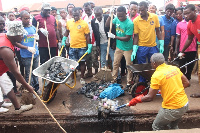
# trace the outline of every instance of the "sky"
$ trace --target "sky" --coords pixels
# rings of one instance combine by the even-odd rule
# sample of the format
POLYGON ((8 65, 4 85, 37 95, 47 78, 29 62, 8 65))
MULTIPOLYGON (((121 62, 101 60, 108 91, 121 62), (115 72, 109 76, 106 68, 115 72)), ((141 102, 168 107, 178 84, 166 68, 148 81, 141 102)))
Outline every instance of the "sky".
MULTIPOLYGON (((38 3, 41 2, 41 3, 44 2, 53 1, 57 1, 55 0, 1 0, 2 2, 3 10, 5 10, 13 8, 15 6, 26 4, 38 3)), ((149 0, 153 3, 151 4, 155 4, 157 7, 158 8, 164 5, 164 0, 149 0)), ((141 1, 143 0, 141 0, 134 0, 138 2, 141 1)), ((130 0, 125 0, 128 1, 132 1, 130 0)), ((89 0, 87 1, 91 1, 93 0, 89 0)), ((58 0, 61 1, 63 0, 58 0)))

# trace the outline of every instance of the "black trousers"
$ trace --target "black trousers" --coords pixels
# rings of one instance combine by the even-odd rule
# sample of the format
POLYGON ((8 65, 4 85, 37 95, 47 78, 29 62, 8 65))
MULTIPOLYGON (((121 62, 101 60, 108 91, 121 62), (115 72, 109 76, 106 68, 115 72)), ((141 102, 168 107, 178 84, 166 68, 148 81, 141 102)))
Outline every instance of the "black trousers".
MULTIPOLYGON (((184 52, 185 56, 184 57, 186 58, 179 59, 179 65, 180 67, 191 61, 195 59, 196 55, 197 52, 195 51, 191 51, 193 52, 184 52)), ((184 75, 185 73, 185 75, 189 81, 191 78, 191 74, 195 63, 192 63, 187 66, 188 67, 183 67, 181 70, 184 75)))
MULTIPOLYGON (((40 64, 42 64, 49 60, 50 59, 49 54, 48 47, 39 47, 40 60, 40 64)), ((55 47, 51 47, 50 50, 51 58, 57 55, 57 48, 55 47)))

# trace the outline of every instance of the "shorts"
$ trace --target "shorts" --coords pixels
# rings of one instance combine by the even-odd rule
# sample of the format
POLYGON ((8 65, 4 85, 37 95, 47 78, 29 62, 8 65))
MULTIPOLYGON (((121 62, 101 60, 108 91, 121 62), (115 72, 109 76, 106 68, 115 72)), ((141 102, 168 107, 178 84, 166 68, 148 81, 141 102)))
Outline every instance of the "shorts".
POLYGON ((7 95, 12 89, 14 87, 12 82, 10 78, 8 77, 7 73, 5 73, 1 76, 0 77, 0 84, 1 90, 4 95, 7 95))
MULTIPOLYGON (((82 48, 71 48, 70 46, 69 51, 69 59, 71 59, 77 61, 84 55, 86 51, 86 47, 82 48)), ((84 58, 80 61, 85 61, 85 56, 84 58)))

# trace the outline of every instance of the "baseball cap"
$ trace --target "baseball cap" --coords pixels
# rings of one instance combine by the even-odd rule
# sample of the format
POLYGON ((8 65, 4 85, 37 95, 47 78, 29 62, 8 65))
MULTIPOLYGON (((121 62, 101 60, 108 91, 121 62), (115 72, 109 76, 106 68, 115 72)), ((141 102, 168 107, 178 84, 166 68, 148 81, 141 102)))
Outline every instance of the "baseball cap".
POLYGON ((42 8, 45 9, 50 9, 51 11, 51 7, 49 3, 43 3, 42 8))

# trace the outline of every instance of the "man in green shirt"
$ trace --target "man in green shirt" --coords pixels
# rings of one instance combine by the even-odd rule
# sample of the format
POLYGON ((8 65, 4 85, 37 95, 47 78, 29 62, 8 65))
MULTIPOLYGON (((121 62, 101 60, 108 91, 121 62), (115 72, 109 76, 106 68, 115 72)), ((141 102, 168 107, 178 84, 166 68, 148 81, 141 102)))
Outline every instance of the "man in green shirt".
MULTIPOLYGON (((126 61, 126 65, 130 65, 132 64, 131 60, 131 56, 130 56, 132 52, 133 42, 132 36, 133 34, 133 22, 129 19, 128 19, 126 15, 126 11, 125 7, 121 6, 117 8, 117 17, 113 20, 112 24, 116 26, 116 35, 112 34, 113 33, 108 33, 108 37, 117 39, 116 40, 116 48, 114 56, 113 71, 113 78, 115 83, 118 75, 118 72, 121 59, 123 56, 124 55, 126 61)), ((127 85, 125 89, 126 91, 130 85, 130 81, 132 80, 132 74, 130 70, 128 70, 127 79, 127 85)), ((109 27, 110 22, 110 18, 109 16, 106 22, 106 27, 109 27)))

